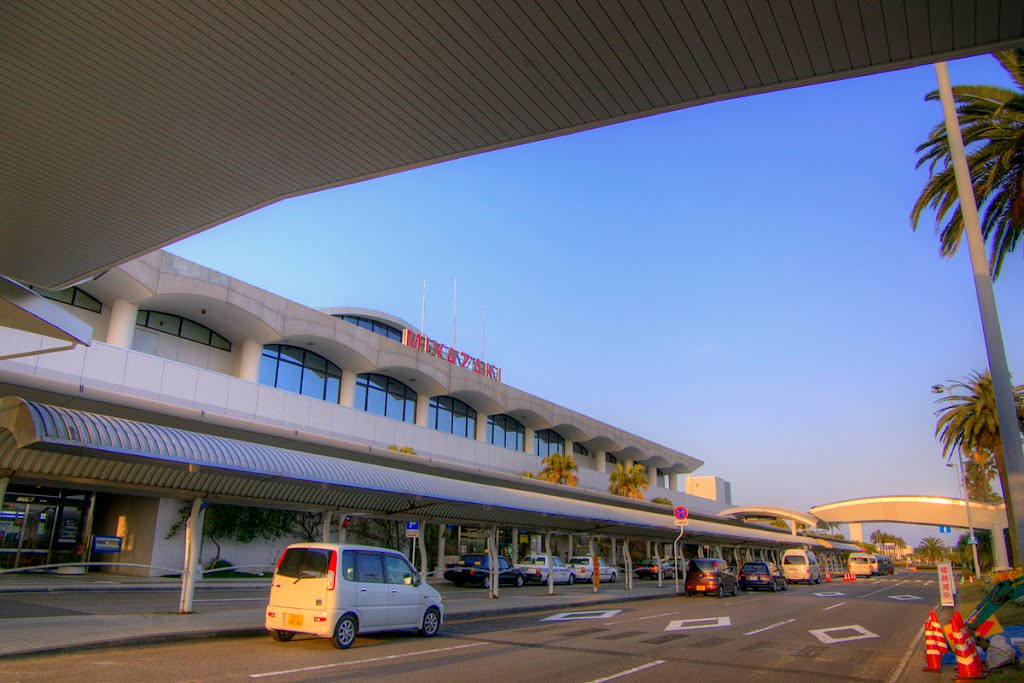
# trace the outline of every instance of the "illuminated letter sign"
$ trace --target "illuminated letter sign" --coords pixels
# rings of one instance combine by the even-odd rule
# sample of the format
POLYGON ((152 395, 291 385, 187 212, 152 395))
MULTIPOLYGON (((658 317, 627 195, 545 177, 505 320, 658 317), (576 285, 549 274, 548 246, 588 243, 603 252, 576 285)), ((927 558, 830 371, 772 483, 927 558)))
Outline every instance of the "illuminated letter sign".
POLYGON ((431 339, 422 334, 407 329, 403 330, 402 343, 405 345, 437 358, 466 369, 474 373, 495 381, 501 382, 501 372, 500 368, 477 359, 468 354, 431 339))

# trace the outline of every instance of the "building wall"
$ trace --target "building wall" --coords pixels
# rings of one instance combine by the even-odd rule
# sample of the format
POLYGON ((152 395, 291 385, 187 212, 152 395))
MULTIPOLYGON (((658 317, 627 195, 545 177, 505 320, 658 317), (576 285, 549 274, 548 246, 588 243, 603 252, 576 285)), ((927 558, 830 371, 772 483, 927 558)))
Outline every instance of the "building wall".
MULTIPOLYGON (((160 564, 154 561, 154 548, 161 543, 162 536, 156 534, 160 500, 154 498, 112 494, 99 494, 97 498, 97 505, 93 525, 93 535, 122 536, 122 553, 93 555, 90 561, 129 563, 144 565, 160 564)), ((164 571, 141 568, 117 567, 101 570, 112 573, 145 576, 160 576, 164 571)))

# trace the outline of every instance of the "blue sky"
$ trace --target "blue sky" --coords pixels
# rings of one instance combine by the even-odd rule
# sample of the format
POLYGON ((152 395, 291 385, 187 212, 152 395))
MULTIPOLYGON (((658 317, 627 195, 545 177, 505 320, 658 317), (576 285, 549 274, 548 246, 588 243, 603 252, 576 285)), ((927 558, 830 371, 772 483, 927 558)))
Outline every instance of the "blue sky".
MULTIPOLYGON (((313 307, 354 305, 391 312, 419 325, 423 277, 428 279, 426 333, 448 342, 452 333, 452 275, 458 273, 458 347, 477 355, 481 349, 481 310, 486 308, 486 359, 502 367, 504 382, 705 460, 699 472, 731 480, 735 503, 807 507, 854 497, 902 493, 956 495, 956 475, 943 465, 935 437, 932 386, 988 367, 966 247, 951 261, 941 259, 931 221, 913 233, 907 216, 927 176, 915 170, 915 148, 941 118, 940 105, 923 101, 936 82, 932 66, 903 71, 727 101, 484 154, 281 202, 173 245, 168 250, 313 307)), ((1006 263, 995 291, 1010 365, 1018 379, 1024 313, 1018 299, 1024 276, 1019 255, 1006 263)), ((993 57, 982 57, 950 63, 953 83, 1008 83, 993 57)), ((899 529, 910 540, 936 531, 899 529)))

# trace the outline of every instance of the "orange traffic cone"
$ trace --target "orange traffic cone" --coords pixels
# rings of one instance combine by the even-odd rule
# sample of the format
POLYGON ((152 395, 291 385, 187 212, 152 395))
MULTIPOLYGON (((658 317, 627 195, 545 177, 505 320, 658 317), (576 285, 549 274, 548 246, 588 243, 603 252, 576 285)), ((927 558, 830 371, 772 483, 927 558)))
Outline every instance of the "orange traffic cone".
POLYGON ((926 664, 922 672, 941 673, 941 662, 943 654, 948 651, 948 649, 945 638, 934 611, 931 611, 928 619, 924 621, 925 633, 925 644, 926 664))
POLYGON ((832 581, 829 570, 828 572, 826 570, 824 579, 826 583, 828 583, 832 581))
POLYGON ((968 631, 959 612, 955 611, 953 615, 952 624, 953 649, 957 659, 957 676, 954 681, 965 681, 981 679, 988 676, 988 672, 984 670, 976 645, 973 638, 968 631))

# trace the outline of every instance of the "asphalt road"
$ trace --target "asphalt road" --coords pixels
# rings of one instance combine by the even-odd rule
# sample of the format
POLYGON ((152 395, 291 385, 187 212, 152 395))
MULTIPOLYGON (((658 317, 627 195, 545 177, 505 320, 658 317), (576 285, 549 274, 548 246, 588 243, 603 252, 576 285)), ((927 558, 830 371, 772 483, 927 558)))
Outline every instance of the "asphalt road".
MULTIPOLYGON (((277 682, 363 680, 412 681, 559 681, 589 683, 610 680, 647 681, 888 681, 906 658, 919 652, 908 652, 929 609, 938 601, 934 576, 907 574, 848 583, 836 582, 814 586, 793 586, 785 593, 743 593, 726 599, 670 597, 654 600, 603 605, 593 610, 572 609, 561 615, 551 610, 513 616, 467 619, 445 624, 439 637, 427 640, 408 633, 360 637, 352 649, 338 652, 325 640, 298 637, 290 643, 275 643, 268 637, 218 638, 188 642, 92 650, 79 653, 24 658, 3 663, 3 679, 12 682, 68 681, 70 671, 76 683, 122 680, 199 681, 270 681, 277 682)), ((224 591, 226 599, 247 598, 236 591, 224 591)), ((200 597, 222 599, 215 590, 200 597)), ((919 668, 920 662, 913 658, 907 670, 919 668)))

